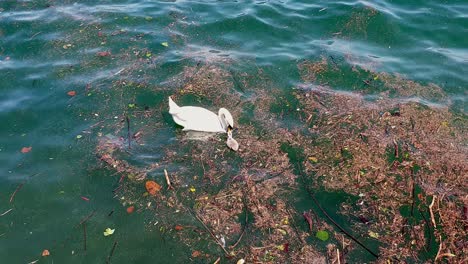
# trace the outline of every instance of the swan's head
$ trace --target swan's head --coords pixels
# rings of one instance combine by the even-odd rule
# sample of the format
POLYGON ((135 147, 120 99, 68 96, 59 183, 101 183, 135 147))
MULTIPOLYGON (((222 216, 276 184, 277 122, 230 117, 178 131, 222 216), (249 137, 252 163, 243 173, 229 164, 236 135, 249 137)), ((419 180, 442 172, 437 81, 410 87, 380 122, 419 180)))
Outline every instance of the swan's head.
POLYGON ((220 108, 219 111, 218 115, 222 126, 225 131, 226 129, 226 132, 230 132, 234 127, 234 123, 233 118, 229 111, 228 110, 224 108, 220 108))

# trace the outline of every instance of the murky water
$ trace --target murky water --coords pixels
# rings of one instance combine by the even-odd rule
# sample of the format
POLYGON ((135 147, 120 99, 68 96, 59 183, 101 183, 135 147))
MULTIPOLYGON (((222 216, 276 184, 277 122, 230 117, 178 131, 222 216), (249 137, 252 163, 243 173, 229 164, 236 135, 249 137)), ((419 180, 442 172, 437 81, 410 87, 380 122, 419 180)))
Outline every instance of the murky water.
MULTIPOLYGON (((224 145, 222 141, 188 141, 166 112, 167 96, 178 93, 180 105, 195 104, 215 109, 221 105, 237 109, 234 115, 241 126, 256 125, 254 109, 262 107, 251 103, 260 93, 269 94, 278 99, 265 109, 278 118, 267 120, 287 130, 301 128, 307 116, 291 92, 302 89, 309 90, 312 84, 328 86, 332 91, 343 91, 366 96, 372 102, 383 90, 380 80, 390 82, 388 77, 377 73, 389 73, 420 84, 416 93, 404 92, 411 88, 402 87, 392 98, 419 101, 431 106, 448 107, 451 111, 464 114, 467 108, 468 58, 468 5, 463 1, 221 1, 19 1, 7 0, 0 2, 0 215, 0 251, 0 257, 4 263, 28 263, 39 259, 41 263, 99 263, 110 259, 114 263, 187 263, 191 257, 195 263, 215 262, 216 245, 203 248, 211 256, 201 260, 193 256, 193 244, 182 242, 180 235, 159 222, 158 210, 145 209, 149 200, 143 200, 144 186, 135 184, 124 192, 119 191, 121 177, 96 158, 96 149, 102 137, 112 138, 125 149, 118 157, 135 167, 148 169, 148 177, 164 183, 163 168, 189 180, 180 180, 181 188, 199 187, 195 175, 202 175, 205 170, 204 163, 187 162, 183 157, 191 155, 194 144, 214 145, 209 157, 223 155, 228 164, 205 166, 222 166, 226 177, 213 186, 201 185, 207 193, 213 193, 240 171, 243 163, 233 152, 215 152, 224 145), (224 94, 204 96, 208 91, 187 84, 210 68, 214 79, 219 78, 219 87, 233 85, 224 94), (327 60, 331 68, 314 77, 306 75, 307 61, 327 60), (133 139, 128 150, 127 132, 133 134, 142 130, 142 140, 133 139), (128 214, 129 199, 140 205, 134 213, 128 214), (103 237, 103 231, 108 227, 117 229, 113 236, 103 237), (44 249, 50 250, 50 257, 40 257, 44 249), (127 131, 127 116, 132 130, 127 131)), ((173 212, 174 224, 198 225, 195 219, 173 212)), ((324 204, 356 199, 338 195, 335 199, 320 199, 324 204)), ((351 258, 373 260, 365 252, 357 251, 351 258)), ((306 203, 298 198, 296 210, 306 210, 306 203)), ((325 251, 325 245, 317 243, 318 250, 325 251)), ((257 128, 256 132, 261 138, 263 128, 257 128)), ((329 207, 335 217, 335 204, 329 207)), ((194 238, 195 234, 188 233, 185 237, 194 238)), ((236 134, 242 138, 242 129, 236 134)), ((184 205, 196 204, 195 200, 184 205)))

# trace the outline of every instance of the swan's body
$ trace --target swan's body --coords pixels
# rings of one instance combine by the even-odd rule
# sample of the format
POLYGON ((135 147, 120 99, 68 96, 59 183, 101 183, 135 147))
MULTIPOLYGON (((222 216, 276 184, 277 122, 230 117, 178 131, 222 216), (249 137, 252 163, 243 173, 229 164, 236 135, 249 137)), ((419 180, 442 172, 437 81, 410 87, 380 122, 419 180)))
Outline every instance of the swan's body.
POLYGON ((185 131, 191 130, 194 131, 198 131, 220 133, 226 133, 233 128, 234 124, 232 116, 227 109, 223 108, 219 109, 218 115, 204 108, 200 107, 191 106, 187 106, 179 107, 169 96, 169 112, 172 116, 174 121, 179 125, 183 126, 185 131))

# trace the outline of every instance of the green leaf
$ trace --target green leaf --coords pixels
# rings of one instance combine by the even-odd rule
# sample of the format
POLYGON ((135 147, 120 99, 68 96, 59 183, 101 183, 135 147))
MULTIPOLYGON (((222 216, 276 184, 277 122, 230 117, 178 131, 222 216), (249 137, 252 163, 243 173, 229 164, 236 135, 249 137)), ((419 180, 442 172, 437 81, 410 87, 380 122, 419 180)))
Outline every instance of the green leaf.
POLYGON ((161 45, 165 47, 168 47, 169 46, 168 42, 162 42, 161 45))
POLYGON ((128 104, 129 109, 130 108, 134 108, 135 106, 135 104, 131 103, 132 104, 128 104))
POLYGON ((82 135, 77 135, 76 138, 78 139, 82 138, 82 135))
POLYGON ((321 230, 320 230, 316 233, 316 237, 321 240, 323 241, 327 241, 329 239, 329 235, 327 231, 321 230))

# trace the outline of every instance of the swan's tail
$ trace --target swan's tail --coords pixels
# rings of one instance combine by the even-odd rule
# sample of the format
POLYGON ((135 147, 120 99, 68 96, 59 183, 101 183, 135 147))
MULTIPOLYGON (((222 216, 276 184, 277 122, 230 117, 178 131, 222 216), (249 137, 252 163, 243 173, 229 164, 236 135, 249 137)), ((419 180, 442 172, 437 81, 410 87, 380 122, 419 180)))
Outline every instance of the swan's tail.
POLYGON ((170 98, 172 97, 169 97, 169 113, 172 114, 176 114, 180 111, 180 107, 170 98))

